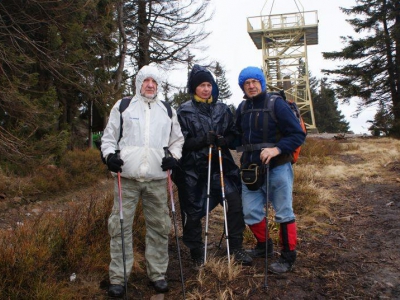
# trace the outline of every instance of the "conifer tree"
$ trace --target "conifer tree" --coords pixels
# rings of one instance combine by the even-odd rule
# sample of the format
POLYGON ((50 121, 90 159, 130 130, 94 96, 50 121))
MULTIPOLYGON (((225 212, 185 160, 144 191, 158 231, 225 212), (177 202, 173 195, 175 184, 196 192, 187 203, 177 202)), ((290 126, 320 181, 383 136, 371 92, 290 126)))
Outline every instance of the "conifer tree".
POLYGON ((392 114, 390 109, 388 109, 383 101, 380 101, 378 110, 374 117, 374 120, 368 120, 367 122, 371 124, 371 126, 367 129, 375 136, 380 136, 382 132, 386 135, 390 134, 391 126, 393 122, 393 114, 392 114))
POLYGON ((178 109, 181 104, 182 106, 182 104, 190 99, 190 95, 185 91, 179 90, 177 94, 176 92, 173 96, 172 102, 171 104, 174 108, 178 109))
POLYGON ((319 93, 313 95, 313 104, 315 121, 319 132, 338 133, 340 132, 345 133, 349 131, 349 123, 345 119, 342 113, 338 109, 338 102, 335 97, 335 93, 333 89, 328 84, 326 79, 322 79, 320 82, 320 88, 319 93))
POLYGON ((225 71, 223 67, 218 63, 220 62, 216 62, 214 73, 216 77, 216 82, 218 86, 219 90, 219 100, 223 101, 224 102, 229 99, 232 95, 229 84, 225 76, 225 71))
POLYGON ((341 8, 345 14, 359 16, 347 20, 353 27, 356 33, 365 33, 362 37, 356 38, 348 36, 342 38, 346 46, 340 51, 322 53, 325 59, 350 61, 334 70, 322 70, 327 74, 333 74, 338 75, 332 81, 336 86, 337 96, 345 102, 349 102, 352 97, 358 97, 361 101, 358 108, 358 114, 366 107, 379 104, 381 101, 389 106, 393 115, 393 123, 391 127, 390 134, 394 136, 400 136, 400 0, 356 0, 356 5, 351 8, 341 8))
POLYGON ((48 1, 44 0, 32 1, 18 1, 4 0, 0 5, 0 162, 6 161, 25 166, 17 170, 28 170, 30 165, 36 165, 41 159, 47 163, 53 163, 69 148, 77 141, 82 141, 86 136, 86 127, 82 138, 75 138, 82 130, 78 129, 79 115, 83 106, 90 101, 89 96, 94 97, 107 89, 105 83, 110 79, 102 70, 113 67, 113 57, 115 53, 115 46, 110 35, 112 15, 106 13, 113 4, 101 0, 89 2, 82 0, 48 1))

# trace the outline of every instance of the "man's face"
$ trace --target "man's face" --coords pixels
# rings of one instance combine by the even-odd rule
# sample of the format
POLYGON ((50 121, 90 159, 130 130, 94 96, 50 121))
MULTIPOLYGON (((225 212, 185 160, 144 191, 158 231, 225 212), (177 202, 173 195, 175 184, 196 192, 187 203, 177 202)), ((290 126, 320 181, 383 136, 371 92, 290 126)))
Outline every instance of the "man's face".
POLYGON ((154 98, 157 93, 157 83, 153 78, 149 77, 144 80, 140 91, 141 95, 147 98, 154 98))
POLYGON ((204 82, 202 83, 196 87, 195 94, 201 98, 204 99, 208 99, 211 97, 212 87, 211 83, 207 82, 204 82))
POLYGON ((252 78, 248 79, 244 82, 244 91, 245 93, 248 97, 252 97, 256 96, 262 92, 261 84, 260 81, 252 78))

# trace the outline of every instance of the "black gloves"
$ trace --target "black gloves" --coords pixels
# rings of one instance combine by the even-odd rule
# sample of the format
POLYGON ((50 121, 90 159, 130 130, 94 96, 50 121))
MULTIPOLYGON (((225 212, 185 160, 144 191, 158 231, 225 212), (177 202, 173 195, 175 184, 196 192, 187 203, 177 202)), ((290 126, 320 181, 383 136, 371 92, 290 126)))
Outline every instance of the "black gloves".
POLYGON ((206 145, 214 145, 216 141, 217 137, 218 136, 214 133, 216 132, 211 131, 209 132, 208 132, 204 138, 204 143, 205 141, 206 145))
POLYGON ((196 137, 195 139, 194 137, 186 139, 183 148, 188 150, 191 151, 195 151, 200 149, 204 147, 209 147, 207 146, 211 145, 219 147, 227 147, 229 144, 229 139, 222 136, 217 135, 215 132, 211 131, 206 134, 207 135, 196 137))
POLYGON ((219 147, 225 147, 227 146, 227 142, 225 138, 223 136, 219 136, 218 134, 216 141, 216 146, 219 147))
POLYGON ((122 168, 120 167, 125 163, 119 157, 116 153, 112 154, 109 154, 107 158, 107 165, 109 170, 116 173, 121 172, 122 172, 122 168))
POLYGON ((174 157, 170 156, 172 157, 165 157, 162 159, 162 163, 161 167, 163 171, 165 171, 170 170, 175 168, 177 164, 177 160, 174 157))

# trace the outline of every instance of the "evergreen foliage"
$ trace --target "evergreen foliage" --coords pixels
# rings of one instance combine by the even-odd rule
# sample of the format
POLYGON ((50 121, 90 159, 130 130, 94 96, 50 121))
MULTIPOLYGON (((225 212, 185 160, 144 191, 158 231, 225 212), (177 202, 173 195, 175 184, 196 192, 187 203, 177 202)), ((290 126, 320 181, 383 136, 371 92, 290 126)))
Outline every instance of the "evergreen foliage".
POLYGON ((189 100, 190 100, 190 94, 187 93, 187 92, 180 90, 179 89, 178 93, 174 94, 173 98, 172 103, 171 105, 176 109, 178 109, 180 105, 181 105, 185 102, 189 100))
POLYGON ((391 113, 391 109, 388 109, 383 101, 380 101, 378 110, 374 117, 374 120, 372 120, 366 121, 372 125, 368 128, 374 136, 380 136, 383 132, 385 135, 389 135, 391 130, 391 124, 393 124, 393 114, 391 113))
POLYGON ((188 50, 204 40, 208 35, 204 30, 204 25, 212 16, 206 11, 209 1, 188 0, 184 1, 162 1, 148 0, 142 1, 76 0, 54 1, 41 0, 33 1, 19 1, 5 0, 0 3, 0 165, 13 165, 15 170, 23 171, 38 164, 57 164, 66 150, 76 148, 84 148, 91 144, 92 132, 102 131, 111 108, 117 99, 121 97, 132 79, 124 64, 129 59, 134 70, 153 62, 166 67, 186 62, 188 50))
MULTIPOLYGON (((104 16, 98 13, 100 1, 41 1, 8 1, 0 2, 0 132, 0 156, 2 161, 10 161, 27 169, 36 160, 46 163, 55 163, 67 148, 73 148, 74 134, 77 130, 76 122, 83 99, 77 96, 81 93, 88 95, 94 94, 93 69, 99 66, 99 59, 105 52, 100 39, 103 34, 103 28, 98 26, 98 22, 103 25, 110 24, 111 16, 104 16)), ((113 44, 109 37, 107 43, 109 47, 113 44)))
POLYGON ((232 95, 229 84, 225 76, 225 71, 223 67, 221 66, 219 62, 216 62, 215 70, 214 73, 216 77, 216 82, 218 86, 219 90, 219 98, 222 102, 226 102, 232 95))
POLYGON ((343 115, 338 108, 338 102, 335 96, 335 91, 331 88, 327 82, 327 79, 321 79, 320 82, 320 89, 318 94, 314 92, 313 101, 314 115, 317 126, 319 132, 336 133, 340 132, 345 133, 349 131, 349 123, 345 119, 343 115))
POLYGON ((352 97, 357 97, 362 100, 359 104, 358 112, 372 105, 378 105, 381 101, 391 108, 393 116, 393 124, 389 125, 391 136, 400 136, 400 0, 356 0, 356 5, 351 8, 341 8, 345 14, 359 16, 347 20, 353 27, 356 33, 363 33, 362 37, 356 38, 348 36, 342 38, 346 45, 341 51, 323 53, 324 59, 352 61, 334 70, 322 70, 327 74, 333 74, 337 75, 332 81, 336 86, 337 97, 348 103, 352 97))

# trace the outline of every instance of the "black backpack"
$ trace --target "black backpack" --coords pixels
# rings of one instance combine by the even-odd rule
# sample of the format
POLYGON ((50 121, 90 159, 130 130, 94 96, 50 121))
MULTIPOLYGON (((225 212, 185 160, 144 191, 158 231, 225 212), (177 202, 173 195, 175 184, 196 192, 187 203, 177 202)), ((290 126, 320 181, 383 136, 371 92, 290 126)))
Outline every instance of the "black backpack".
MULTIPOLYGON (((120 118, 120 134, 117 144, 120 141, 123 135, 123 125, 122 127, 123 121, 122 114, 126 109, 129 105, 133 97, 131 96, 125 96, 127 97, 123 97, 121 101, 119 106, 120 118)), ((161 101, 164 105, 166 107, 167 111, 169 117, 172 118, 172 109, 169 103, 165 101, 161 101)), ((96 146, 100 151, 101 152, 101 140, 100 138, 97 142, 96 140, 96 146)), ((101 153, 101 158, 104 164, 106 164, 106 160, 105 159, 101 153)))

